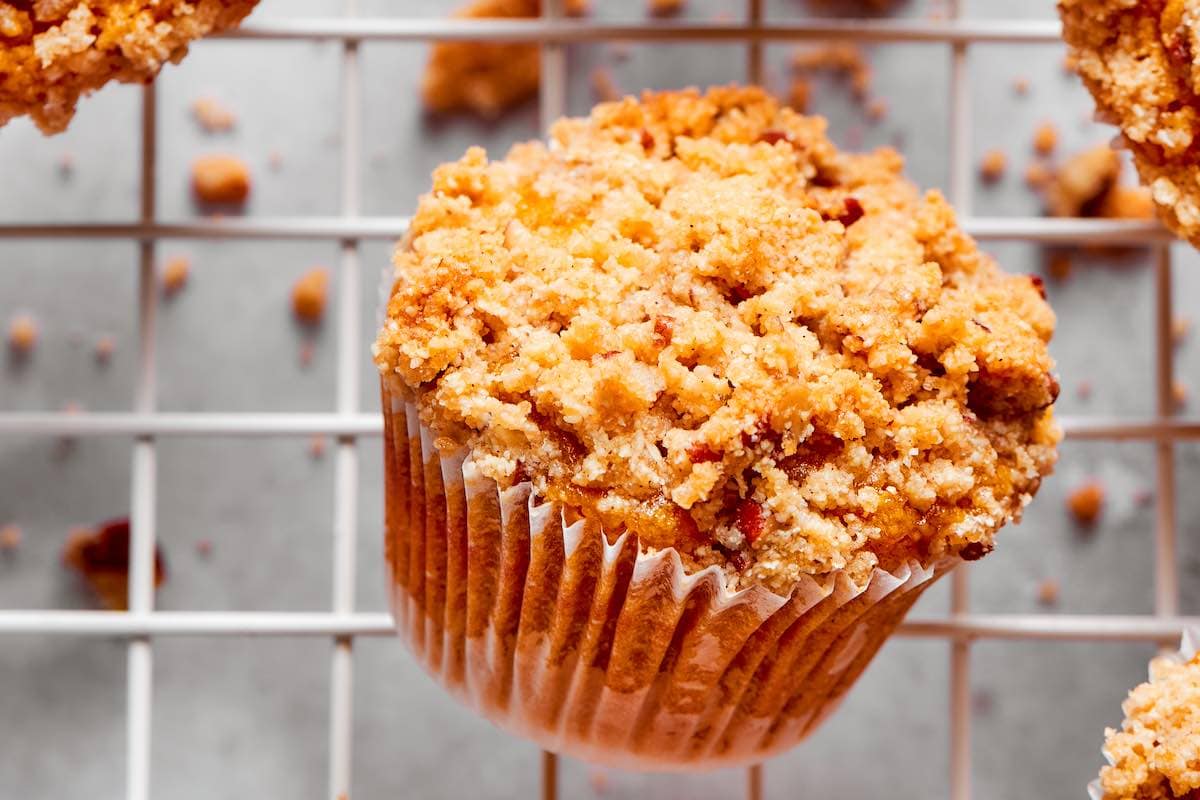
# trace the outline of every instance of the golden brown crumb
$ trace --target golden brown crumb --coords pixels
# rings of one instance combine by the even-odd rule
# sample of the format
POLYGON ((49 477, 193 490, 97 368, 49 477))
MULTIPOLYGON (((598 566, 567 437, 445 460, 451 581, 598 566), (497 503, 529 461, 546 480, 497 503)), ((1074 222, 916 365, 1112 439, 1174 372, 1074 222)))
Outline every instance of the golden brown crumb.
POLYGON ((0 121, 0 127, 18 115, 28 114, 46 135, 63 131, 73 116, 79 98, 113 80, 129 83, 150 81, 167 62, 178 63, 185 55, 191 40, 236 26, 258 0, 81 0, 77 2, 46 0, 0 0, 0 121))
POLYGON ((1178 235, 1200 245, 1200 186, 1196 180, 1200 165, 1200 118, 1196 98, 1200 90, 1200 71, 1196 66, 1196 54, 1200 52, 1200 0, 1160 0, 1154 3, 1123 0, 1061 0, 1058 4, 1065 37, 1077 62, 1077 70, 1094 97, 1099 117, 1119 127, 1144 185, 1148 187, 1164 221, 1178 235))
POLYGON ((1052 606, 1057 604, 1060 596, 1060 586, 1058 580, 1051 578, 1046 578, 1039 583, 1037 594, 1037 599, 1039 604, 1045 606, 1052 606))
POLYGON ((1106 218, 1119 219, 1141 219, 1146 220, 1155 218, 1155 209, 1153 200, 1148 190, 1140 186, 1128 186, 1118 185, 1111 188, 1102 198, 1097 211, 1098 216, 1106 218))
POLYGON ((1111 762, 1100 770, 1100 784, 1106 800, 1177 800, 1196 797, 1200 790, 1200 654, 1185 662, 1176 657, 1155 658, 1150 664, 1150 681, 1133 689, 1122 706, 1125 717, 1120 730, 1106 729, 1106 739, 1103 750, 1111 762))
POLYGON ((464 442, 484 473, 505 485, 527 474, 538 491, 601 520, 609 529, 632 528, 645 548, 676 547, 690 568, 719 563, 739 582, 785 587, 800 576, 846 569, 861 576, 875 566, 953 554, 975 559, 990 550, 996 529, 1019 513, 1052 465, 1058 433, 1049 408, 1058 391, 1046 345, 1055 323, 1037 280, 1003 274, 957 226, 952 210, 937 192, 921 196, 902 176, 902 158, 889 148, 865 155, 840 154, 826 138, 824 120, 799 116, 756 88, 646 94, 595 108, 589 118, 561 120, 551 130, 552 143, 517 144, 503 161, 490 162, 480 147, 438 170, 395 257, 398 277, 374 354, 394 391, 414 392, 428 423, 447 443, 464 442))
POLYGON ((1007 159, 1005 153, 999 149, 992 149, 986 151, 980 162, 980 175, 983 180, 990 183, 995 182, 1002 178, 1007 166, 1007 159))
POLYGON ((788 92, 787 105, 798 113, 804 113, 808 110, 811 94, 811 85, 808 80, 799 76, 795 76, 791 81, 788 92))
POLYGON ((190 260, 187 256, 177 255, 168 259, 162 268, 160 280, 162 293, 169 298, 174 296, 185 287, 190 275, 190 260))
POLYGON ((15 524, 7 524, 0 527, 0 553, 10 554, 16 551, 21 545, 23 538, 23 533, 21 528, 15 524))
POLYGON ((236 118, 233 112, 216 98, 209 96, 204 96, 195 100, 192 105, 193 117, 203 130, 209 133, 218 133, 232 131, 236 122, 236 118))
POLYGON ((108 335, 103 335, 96 340, 94 348, 94 356, 97 362, 104 365, 109 363, 115 351, 116 344, 114 336, 108 335))
POLYGON ((1080 152, 1066 161, 1055 173, 1053 179, 1046 187, 1046 206, 1049 214, 1058 217, 1073 217, 1096 216, 1100 205, 1106 195, 1117 183, 1121 169, 1119 155, 1107 145, 1100 145, 1080 152))
POLYGON ((853 94, 860 101, 864 101, 870 91, 873 73, 861 50, 857 46, 847 43, 837 43, 816 47, 803 47, 796 50, 791 59, 792 73, 803 76, 821 72, 829 72, 849 80, 853 94))
POLYGON ((326 437, 321 434, 315 434, 310 438, 308 446, 308 451, 311 458, 318 460, 324 457, 326 450, 326 437))
POLYGON ((329 281, 329 270, 323 267, 314 267, 307 271, 294 283, 291 296, 294 315, 301 322, 312 325, 319 324, 324 316, 327 300, 329 281))
POLYGON ((1176 346, 1183 344, 1189 336, 1192 326, 1192 322, 1189 317, 1181 316, 1176 316, 1172 318, 1171 327, 1171 335, 1172 343, 1176 346))
POLYGON ((686 4, 685 0, 647 0, 647 13, 652 16, 662 17, 667 16, 672 16, 680 13, 684 8, 686 4))
POLYGON ((1015 79, 1013 84, 1013 88, 1016 94, 1023 96, 1028 93, 1030 86, 1030 82, 1028 78, 1022 76, 1015 79))
POLYGON ((1033 139, 1033 150, 1040 155, 1045 156, 1052 154, 1056 147, 1058 142, 1058 131, 1055 125, 1049 122, 1045 122, 1038 127, 1035 131, 1033 139))
POLYGON ((1079 524, 1086 526, 1092 526, 1097 521, 1102 511, 1105 495, 1104 487, 1099 481, 1091 480, 1079 486, 1070 493, 1067 502, 1068 508, 1079 524))
POLYGON ((11 319, 8 331, 8 342, 11 352, 15 355, 21 357, 28 356, 36 346, 39 336, 38 326, 33 317, 27 314, 18 314, 11 319))
POLYGON ((1025 181, 1028 186, 1033 189, 1041 189, 1051 180, 1052 174, 1048 166, 1042 162, 1036 161, 1029 164, 1025 173, 1025 181))
POLYGON ((198 200, 205 203, 227 205, 241 205, 246 201, 251 189, 251 180, 249 168, 243 160, 233 155, 216 154, 199 157, 192 164, 192 180, 193 190, 198 200))
POLYGON ((597 67, 590 73, 590 80, 593 93, 598 101, 607 102, 618 99, 622 94, 613 78, 611 71, 604 67, 597 67))
MULTIPOLYGON (((128 517, 107 521, 94 528, 79 528, 72 531, 63 548, 62 557, 64 564, 78 572, 103 605, 110 610, 127 610, 130 559, 130 527, 128 517)), ((161 550, 156 543, 154 557, 154 587, 160 586, 166 580, 166 569, 161 550)))
POLYGON ((1180 410, 1186 407, 1188 400, 1189 393, 1186 385, 1177 380, 1172 384, 1171 391, 1171 395, 1174 406, 1176 410, 1180 410))

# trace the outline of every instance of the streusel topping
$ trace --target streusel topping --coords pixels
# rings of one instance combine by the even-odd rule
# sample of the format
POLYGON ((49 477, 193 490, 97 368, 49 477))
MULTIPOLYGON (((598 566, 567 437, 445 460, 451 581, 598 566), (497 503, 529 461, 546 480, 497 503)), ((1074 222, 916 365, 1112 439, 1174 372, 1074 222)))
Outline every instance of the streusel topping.
POLYGON ((7 0, 0 0, 0 127, 17 115, 30 114, 40 129, 48 134, 64 131, 73 115, 79 97, 111 81, 140 82, 151 79, 166 62, 177 62, 186 54, 189 41, 234 26, 254 7, 258 0, 7 0))
POLYGON ((1187 663, 1180 663, 1174 658, 1159 658, 1151 663, 1151 680, 1135 688, 1122 706, 1126 718, 1119 731, 1110 729, 1106 731, 1105 751, 1114 763, 1101 769, 1101 785, 1106 800, 1171 800, 1200 797, 1200 653, 1187 663))
POLYGON ((797 115, 756 88, 661 93, 599 105, 588 118, 559 120, 548 143, 518 144, 502 160, 490 161, 479 147, 438 170, 395 257, 397 279, 375 353, 381 372, 403 382, 446 447, 465 442, 483 471, 503 484, 530 478, 539 492, 603 521, 610 531, 633 529, 646 549, 677 547, 690 569, 714 563, 728 567, 734 585, 758 582, 782 590, 798 578, 846 569, 863 578, 874 567, 957 554, 974 559, 991 549, 996 529, 1018 516, 1054 463, 1058 433, 1050 407, 1058 391, 1047 347, 1055 322, 1037 278, 1004 275, 956 225, 953 212, 938 192, 921 196, 902 176, 902 158, 889 148, 865 155, 840 154, 826 137, 824 119, 797 115))
POLYGON ((1094 96, 1100 116, 1118 126, 1134 155, 1134 161, 1143 182, 1150 188, 1163 220, 1178 234, 1200 245, 1200 100, 1200 0, 1058 0, 1065 33, 1078 72, 1094 96))

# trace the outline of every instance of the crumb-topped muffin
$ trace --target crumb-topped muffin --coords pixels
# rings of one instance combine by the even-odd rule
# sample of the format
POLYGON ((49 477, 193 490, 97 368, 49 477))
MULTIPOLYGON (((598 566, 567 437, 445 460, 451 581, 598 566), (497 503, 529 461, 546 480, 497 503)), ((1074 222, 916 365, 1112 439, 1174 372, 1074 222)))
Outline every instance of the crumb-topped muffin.
POLYGON ((0 126, 17 116, 28 113, 45 134, 64 131, 73 115, 79 97, 111 81, 140 82, 152 79, 166 62, 178 62, 186 54, 189 41, 234 26, 255 6, 258 0, 7 0, 0 0, 0 113, 0 126))
POLYGON ((1143 182, 1150 188, 1162 218, 1175 233, 1200 244, 1200 104, 1196 99, 1200 88, 1200 0, 1059 0, 1058 6, 1075 67, 1095 99, 1100 117, 1120 127, 1143 182))
POLYGON ((1151 664, 1151 680, 1134 688, 1123 705, 1125 719, 1120 730, 1107 729, 1104 749, 1112 765, 1101 768, 1100 785, 1105 800, 1190 800, 1200 796, 1200 653, 1184 663, 1173 657, 1157 658, 1151 664))
POLYGON ((519 144, 502 160, 490 161, 479 147, 438 170, 395 257, 396 282, 374 353, 381 371, 404 382, 445 449, 465 444, 479 469, 503 486, 530 479, 537 493, 601 521, 610 533, 632 529, 644 549, 676 548, 690 570, 718 563, 733 586, 761 584, 783 591, 803 575, 868 576, 874 567, 988 553, 998 527, 1017 517, 1053 464, 1059 434, 1050 409, 1058 390, 1047 348, 1055 321, 1036 277, 1004 275, 956 225, 953 211, 936 191, 922 196, 902 176, 902 158, 889 148, 865 155, 840 154, 826 137, 824 119, 799 116, 756 88, 655 93, 597 106, 589 118, 561 120, 548 143, 519 144))

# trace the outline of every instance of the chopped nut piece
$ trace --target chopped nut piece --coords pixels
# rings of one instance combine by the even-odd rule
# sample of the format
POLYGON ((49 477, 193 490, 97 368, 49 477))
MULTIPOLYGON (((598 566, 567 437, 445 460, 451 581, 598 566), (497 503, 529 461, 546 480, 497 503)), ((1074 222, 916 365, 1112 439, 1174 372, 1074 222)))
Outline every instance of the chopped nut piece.
POLYGON ((1071 492, 1067 501, 1068 508, 1078 523, 1084 526, 1093 526, 1097 521, 1102 511, 1105 498, 1105 491, 1103 486, 1099 481, 1091 480, 1081 485, 1071 492))
POLYGON ((6 554, 10 554, 16 551, 20 546, 23 539, 23 533, 21 528, 15 524, 6 524, 0 528, 0 553, 6 554))
POLYGON ((236 121, 234 113, 215 98, 210 96, 205 96, 195 100, 192 105, 193 117, 203 130, 209 133, 227 132, 232 130, 236 121))
POLYGON ((293 311, 297 319, 306 324, 315 325, 320 323, 324 315, 327 302, 329 279, 329 271, 323 267, 314 267, 306 272, 294 283, 292 291, 292 301, 293 311))
POLYGON ((1052 578, 1047 578, 1039 583, 1037 594, 1037 599, 1039 604, 1045 606, 1052 606, 1057 605, 1060 594, 1060 586, 1058 581, 1052 578))
POLYGON ((592 71, 590 76, 593 93, 598 102, 610 102, 620 98, 621 93, 614 80, 611 71, 603 67, 597 67, 592 71))
POLYGON ((983 157, 980 164, 980 175, 985 182, 992 183, 997 181, 1002 178, 1007 166, 1007 160, 1003 151, 998 149, 993 149, 986 152, 983 157))
POLYGON ((32 352, 36 345, 39 337, 38 327, 33 317, 27 314, 18 314, 12 318, 9 325, 8 340, 11 352, 18 357, 26 357, 32 352))
MULTIPOLYGON (((64 564, 77 571, 105 607, 114 610, 127 610, 130 557, 130 526, 128 518, 120 518, 105 522, 93 529, 74 529, 65 543, 62 555, 64 564)), ((156 543, 154 557, 154 587, 160 586, 166 578, 165 564, 161 550, 156 543)))
POLYGON ((166 261, 162 269, 160 280, 163 294, 169 298, 173 297, 185 287, 190 275, 190 260, 187 256, 178 255, 170 258, 166 261))
POLYGON ((109 335, 104 335, 97 339, 94 349, 94 356, 97 362, 103 365, 108 364, 115 350, 115 340, 113 336, 109 335))
POLYGON ((1033 149, 1039 154, 1044 156, 1049 155, 1055 150, 1058 142, 1058 132, 1056 126, 1049 122, 1045 122, 1036 129, 1033 140, 1033 149))
POLYGON ((243 205, 248 198, 251 188, 251 180, 249 168, 242 159, 231 155, 214 154, 200 157, 192 163, 192 186, 196 198, 203 203, 227 205, 243 205))

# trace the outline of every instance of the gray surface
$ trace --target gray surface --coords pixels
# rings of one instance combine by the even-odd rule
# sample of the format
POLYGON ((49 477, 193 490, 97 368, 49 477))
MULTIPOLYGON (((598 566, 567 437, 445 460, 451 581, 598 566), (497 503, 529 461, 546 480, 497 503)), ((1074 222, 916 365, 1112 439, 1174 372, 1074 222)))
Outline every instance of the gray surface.
MULTIPOLYGON (((304 440, 165 440, 160 447, 158 525, 173 575, 157 598, 162 609, 323 610, 329 606, 333 463, 308 459, 304 440), (215 543, 212 558, 200 559, 193 545, 205 537, 215 543)), ((322 640, 163 640, 155 646, 153 785, 156 796, 177 798, 320 797, 326 783, 328 644, 322 640)), ((250 215, 329 214, 338 212, 338 51, 335 44, 210 42, 161 77, 160 214, 171 219, 194 216, 186 191, 188 162, 201 151, 231 150, 246 156, 257 174, 250 215), (240 115, 236 134, 205 138, 189 119, 188 103, 206 91, 225 99, 240 115), (272 148, 284 156, 281 172, 266 168, 272 148)), ((286 288, 303 268, 335 259, 332 243, 171 243, 159 251, 193 256, 192 284, 159 314, 160 407, 166 410, 332 410, 335 370, 331 316, 307 371, 298 367, 299 334, 288 319, 286 288)), ((1036 612, 1035 587, 1047 575, 1062 581, 1062 611, 1142 613, 1152 610, 1153 513, 1132 500, 1154 480, 1150 445, 1071 444, 1022 525, 1006 531, 996 552, 972 570, 972 603, 978 611, 1036 612), (1062 509, 1070 486, 1093 473, 1108 483, 1111 507, 1094 535, 1073 531, 1062 509)), ((1123 693, 1144 676, 1148 646, 984 643, 974 649, 976 795, 983 800, 1078 797, 1097 767, 1103 726, 1117 721, 1123 693)), ((0 371, 0 409, 57 409, 70 399, 104 411, 130 408, 135 360, 135 251, 130 243, 0 242, 0 320, 27 308, 43 322, 43 343, 26 369, 0 371), (97 369, 89 349, 99 332, 115 333, 119 346, 111 367, 97 369)), ((0 797, 115 798, 123 786, 124 650, 109 640, 22 637, 0 644, 0 797)), ((354 794, 358 797, 531 797, 536 788, 537 750, 500 733, 451 702, 415 668, 397 641, 364 640, 355 645, 354 794)), ((947 794, 947 644, 935 641, 892 641, 839 712, 810 742, 769 764, 767 797, 938 797, 947 794)), ((63 458, 45 438, 0 438, 0 519, 21 522, 27 539, 17 558, 0 562, 0 607, 85 608, 90 602, 58 565, 58 550, 69 526, 127 512, 130 443, 123 439, 88 439, 63 458)), ((137 90, 111 86, 84 103, 69 133, 47 141, 21 120, 0 131, 0 219, 125 220, 136 215, 137 90), (60 180, 55 164, 65 151, 79 164, 69 181, 60 180)), ((1061 320, 1056 342, 1067 414, 1147 414, 1153 410, 1152 275, 1140 255, 1119 263, 1081 262, 1072 281, 1049 290, 1061 320), (1086 402, 1075 393, 1082 380, 1095 386, 1086 402)), ((413 94, 426 47, 374 43, 363 46, 366 106, 363 211, 370 214, 407 214, 433 166, 479 141, 493 153, 536 132, 532 105, 492 125, 424 122, 413 94)), ((985 46, 972 51, 975 152, 1002 145, 1013 165, 1001 186, 975 189, 975 210, 985 214, 1035 213, 1038 204, 1020 180, 1033 128, 1043 118, 1058 122, 1066 149, 1107 139, 1112 131, 1085 121, 1090 100, 1060 69, 1059 46, 985 46), (1018 75, 1033 79, 1031 95, 1018 99, 1010 87, 1018 75)), ((926 187, 945 184, 947 56, 940 46, 880 46, 872 49, 877 91, 892 107, 887 121, 870 127, 837 87, 823 84, 816 101, 840 141, 902 142, 913 178, 926 187)), ((613 71, 623 90, 741 79, 744 61, 740 47, 638 46, 613 71)), ((379 547, 381 475, 378 442, 362 444, 359 608, 383 610, 379 547)), ((740 788, 740 772, 664 778, 607 772, 606 797, 728 798, 740 788)), ((1200 480, 1200 449, 1179 448, 1181 562, 1185 612, 1199 613, 1200 498, 1185 489, 1200 480)), ((612 60, 608 47, 574 48, 571 109, 588 107, 587 69, 612 60)), ((1175 267, 1180 311, 1195 313, 1197 257, 1179 246, 1175 267)), ((337 12, 339 0, 265 0, 259 16, 337 12)), ((1050 15, 1049 0, 997 3, 974 0, 970 11, 991 16, 1050 15)), ((1012 272, 1037 272, 1042 260, 1037 248, 1009 243, 990 248, 1012 272)), ((376 287, 364 285, 363 403, 376 408, 374 377, 366 354, 376 287)), ((596 795, 592 769, 569 761, 564 766, 565 797, 596 795)), ((431 4, 360 0, 363 13, 436 13, 431 4)), ((1177 355, 1185 383, 1200 374, 1200 344, 1189 343, 1177 355)), ((639 17, 641 4, 594 1, 609 16, 639 17)), ((365 275, 386 262, 388 246, 364 246, 365 275)), ((788 47, 771 46, 768 63, 779 89, 788 47)), ((917 613, 941 613, 947 594, 940 586, 917 613)), ((799 0, 777 0, 770 7, 780 18, 802 12, 799 0)), ((707 19, 722 3, 693 4, 693 14, 707 19)))

